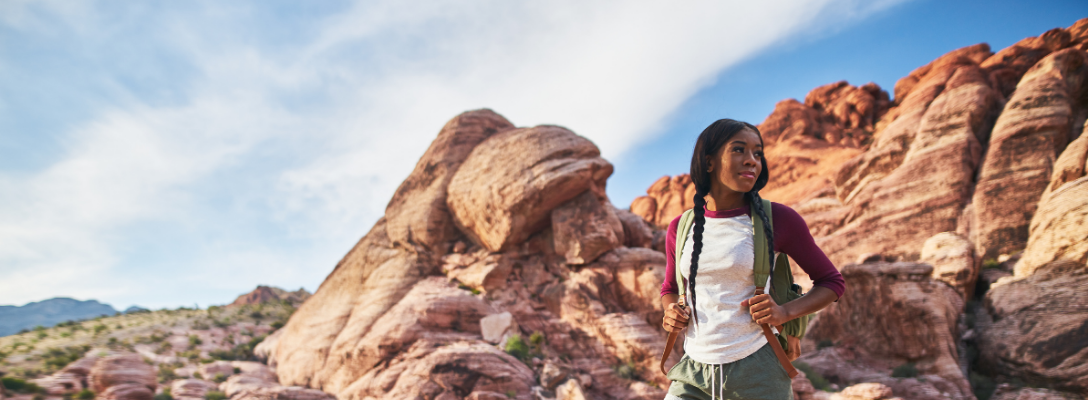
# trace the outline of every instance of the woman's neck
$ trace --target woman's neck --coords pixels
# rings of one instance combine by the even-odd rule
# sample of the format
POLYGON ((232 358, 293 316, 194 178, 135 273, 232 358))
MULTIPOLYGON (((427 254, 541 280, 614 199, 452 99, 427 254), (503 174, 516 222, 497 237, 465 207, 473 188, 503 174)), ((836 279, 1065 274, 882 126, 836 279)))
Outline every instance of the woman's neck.
POLYGON ((712 211, 721 211, 734 209, 744 207, 746 204, 744 197, 744 193, 734 191, 727 188, 723 190, 716 190, 712 189, 710 193, 705 197, 707 210, 712 211))

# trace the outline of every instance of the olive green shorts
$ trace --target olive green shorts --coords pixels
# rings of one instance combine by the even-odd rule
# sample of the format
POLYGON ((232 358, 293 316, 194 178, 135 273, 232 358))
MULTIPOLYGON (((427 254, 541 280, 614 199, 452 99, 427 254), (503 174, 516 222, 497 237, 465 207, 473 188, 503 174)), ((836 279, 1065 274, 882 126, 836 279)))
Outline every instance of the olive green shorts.
POLYGON ((665 400, 687 399, 709 400, 713 399, 744 400, 793 400, 792 381, 769 345, 765 345, 758 351, 740 360, 730 363, 715 365, 705 364, 692 360, 685 354, 680 361, 669 370, 667 377, 672 381, 665 400))

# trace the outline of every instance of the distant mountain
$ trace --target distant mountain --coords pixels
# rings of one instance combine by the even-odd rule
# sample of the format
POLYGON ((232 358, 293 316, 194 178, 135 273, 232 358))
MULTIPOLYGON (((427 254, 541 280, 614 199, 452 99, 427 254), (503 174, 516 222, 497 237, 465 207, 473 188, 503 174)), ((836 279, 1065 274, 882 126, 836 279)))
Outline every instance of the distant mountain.
POLYGON ((118 312, 111 306, 94 300, 81 301, 69 298, 58 297, 38 302, 34 302, 21 306, 0 306, 0 336, 12 335, 23 329, 29 329, 39 325, 46 327, 50 327, 58 323, 70 320, 81 320, 105 315, 112 316, 118 312))
POLYGON ((151 310, 135 305, 133 305, 123 311, 124 314, 138 313, 143 312, 148 312, 151 310))

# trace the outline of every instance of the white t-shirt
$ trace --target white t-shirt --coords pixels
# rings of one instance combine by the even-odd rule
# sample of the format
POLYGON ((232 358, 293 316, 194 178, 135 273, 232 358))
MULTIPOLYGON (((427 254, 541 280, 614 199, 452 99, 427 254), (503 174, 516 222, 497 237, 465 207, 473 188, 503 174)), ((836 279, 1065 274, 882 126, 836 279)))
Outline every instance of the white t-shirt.
MULTIPOLYGON (((754 272, 754 228, 748 215, 742 214, 735 217, 705 219, 702 246, 694 290, 696 296, 695 315, 686 332, 685 351, 691 359, 706 364, 717 364, 730 363, 744 358, 768 344, 760 326, 754 322, 747 308, 739 304, 755 295, 754 272)), ((678 267, 686 281, 690 275, 691 253, 694 248, 693 237, 694 224, 688 234, 678 267)), ((686 303, 692 304, 689 293, 686 303)))

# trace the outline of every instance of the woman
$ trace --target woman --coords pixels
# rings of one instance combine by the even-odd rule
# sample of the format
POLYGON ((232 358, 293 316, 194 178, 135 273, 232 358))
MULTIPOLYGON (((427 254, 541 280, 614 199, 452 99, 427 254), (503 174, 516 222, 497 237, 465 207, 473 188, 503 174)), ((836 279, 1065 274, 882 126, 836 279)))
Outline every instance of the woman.
MULTIPOLYGON (((714 122, 703 131, 696 142, 690 172, 696 191, 694 198, 695 222, 684 246, 679 265, 675 265, 676 232, 680 217, 673 220, 669 227, 666 241, 667 265, 661 299, 665 312, 663 327, 670 332, 684 330, 693 316, 695 322, 685 335, 685 356, 667 373, 671 383, 666 399, 792 399, 791 380, 773 352, 759 324, 779 325, 794 318, 818 311, 838 299, 845 290, 844 280, 832 263, 816 245, 800 215, 787 206, 772 202, 773 228, 763 230, 773 252, 785 252, 814 280, 814 288, 803 297, 779 306, 766 293, 756 296, 753 274, 754 246, 752 217, 760 218, 764 227, 770 225, 758 191, 766 185, 769 175, 759 131, 752 124, 726 119, 714 122), (687 287, 687 308, 679 307, 675 268, 680 268, 687 287), (757 215, 749 216, 753 204, 757 215)), ((799 346, 791 345, 788 353, 794 359, 799 353, 799 346)))

